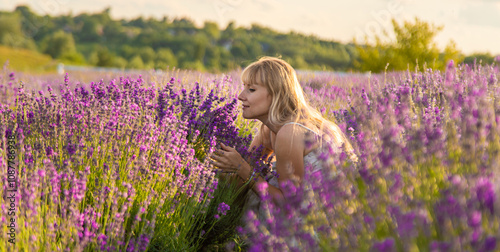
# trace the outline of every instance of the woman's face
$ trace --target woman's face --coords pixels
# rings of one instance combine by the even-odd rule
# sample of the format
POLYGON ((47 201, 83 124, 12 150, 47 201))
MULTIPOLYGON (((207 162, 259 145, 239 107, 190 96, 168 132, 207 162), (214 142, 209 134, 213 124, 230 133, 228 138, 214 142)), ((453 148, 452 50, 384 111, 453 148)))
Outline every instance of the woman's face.
POLYGON ((272 100, 271 96, 264 85, 259 84, 255 83, 244 83, 244 87, 243 91, 239 94, 238 99, 242 102, 243 108, 243 118, 248 119, 257 119, 263 122, 267 121, 268 117, 269 110, 272 100))

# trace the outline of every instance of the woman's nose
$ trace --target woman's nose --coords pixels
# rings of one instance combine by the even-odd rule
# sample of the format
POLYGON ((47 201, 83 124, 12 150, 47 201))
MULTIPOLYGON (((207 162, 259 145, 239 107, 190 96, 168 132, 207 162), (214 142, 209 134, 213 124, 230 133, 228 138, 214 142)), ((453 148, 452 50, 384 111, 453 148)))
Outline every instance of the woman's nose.
POLYGON ((244 89, 243 92, 242 90, 238 96, 238 100, 243 101, 244 99, 244 89))

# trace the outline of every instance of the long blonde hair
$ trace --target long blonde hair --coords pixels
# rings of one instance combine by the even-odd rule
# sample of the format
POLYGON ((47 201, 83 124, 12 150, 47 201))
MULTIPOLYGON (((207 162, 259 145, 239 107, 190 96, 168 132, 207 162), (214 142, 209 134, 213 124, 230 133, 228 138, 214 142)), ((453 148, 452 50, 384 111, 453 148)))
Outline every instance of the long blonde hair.
POLYGON ((315 127, 333 138, 334 143, 338 146, 344 145, 345 150, 352 153, 353 149, 348 140, 336 123, 330 121, 324 118, 319 111, 309 105, 304 95, 303 90, 299 82, 295 71, 291 65, 279 58, 265 56, 254 62, 245 68, 241 75, 241 80, 245 83, 257 83, 266 86, 267 90, 272 97, 268 120, 271 124, 281 126, 288 122, 311 122, 315 127))

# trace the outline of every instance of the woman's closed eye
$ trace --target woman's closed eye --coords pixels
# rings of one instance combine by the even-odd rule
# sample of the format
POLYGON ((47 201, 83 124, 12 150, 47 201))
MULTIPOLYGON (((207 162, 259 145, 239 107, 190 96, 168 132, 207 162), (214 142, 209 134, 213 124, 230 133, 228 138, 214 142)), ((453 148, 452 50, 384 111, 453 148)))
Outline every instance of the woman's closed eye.
POLYGON ((250 92, 254 92, 256 90, 254 89, 249 89, 250 92))

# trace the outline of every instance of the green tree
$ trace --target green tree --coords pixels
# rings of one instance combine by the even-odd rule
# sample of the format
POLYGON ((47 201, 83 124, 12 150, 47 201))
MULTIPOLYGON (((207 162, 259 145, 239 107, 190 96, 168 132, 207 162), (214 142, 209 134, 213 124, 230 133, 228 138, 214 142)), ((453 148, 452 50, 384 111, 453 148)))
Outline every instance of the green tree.
POLYGON ((452 40, 447 44, 443 53, 440 53, 440 61, 437 62, 438 65, 434 66, 437 68, 442 69, 446 67, 446 63, 450 61, 451 60, 456 63, 463 62, 464 57, 462 53, 457 49, 456 43, 452 40))
POLYGON ((193 57, 195 61, 202 61, 204 57, 206 52, 206 48, 209 43, 208 44, 208 40, 206 36, 202 34, 196 34, 194 40, 195 49, 194 52, 193 57))
POLYGON ((153 63, 156 57, 156 53, 155 52, 152 48, 148 46, 144 46, 138 50, 138 54, 139 54, 144 64, 148 64, 153 63))
POLYGON ((114 56, 113 54, 109 52, 108 48, 104 47, 99 47, 99 49, 97 51, 97 61, 96 66, 107 67, 112 67, 114 64, 114 56))
POLYGON ((122 57, 118 56, 116 57, 115 57, 113 61, 113 65, 111 66, 122 69, 126 68, 128 63, 127 60, 122 57))
POLYGON ((76 51, 72 51, 68 52, 64 52, 59 58, 60 59, 65 63, 70 64, 80 65, 84 65, 86 64, 85 57, 80 53, 76 51))
POLYGON ((132 69, 142 69, 144 68, 144 64, 140 56, 139 55, 135 55, 129 62, 128 61, 127 68, 132 69))
POLYGON ((72 54, 76 52, 75 43, 73 37, 71 33, 67 33, 61 30, 59 30, 45 38, 42 44, 43 52, 50 55, 54 58, 59 58, 64 54, 68 55, 72 54))
POLYGON ((83 42, 98 42, 100 38, 99 30, 100 24, 95 20, 91 17, 87 17, 83 19, 83 25, 80 32, 78 36, 79 40, 83 42))
POLYGON ((475 60, 476 62, 476 64, 482 63, 483 64, 492 64, 495 62, 494 57, 491 53, 487 52, 488 53, 474 53, 470 55, 464 57, 463 63, 470 64, 474 64, 475 60))
POLYGON ((138 50, 135 48, 129 45, 125 44, 126 45, 121 46, 119 50, 119 54, 126 59, 130 60, 131 59, 136 55, 138 50))
POLYGON ((430 24, 417 18, 412 22, 406 21, 402 24, 397 23, 394 19, 392 20, 393 30, 395 38, 391 40, 388 31, 384 31, 382 35, 375 35, 375 45, 370 45, 365 41, 365 46, 358 46, 359 54, 359 61, 357 65, 361 70, 379 72, 387 68, 389 70, 400 70, 413 69, 418 65, 422 66, 425 62, 429 67, 439 68, 443 68, 446 64, 445 60, 455 59, 459 59, 459 54, 453 42, 450 43, 444 53, 441 54, 434 41, 435 36, 441 31, 443 27, 430 24))
POLYGON ((421 64, 425 62, 429 65, 438 60, 439 55, 439 51, 434 40, 435 36, 443 29, 443 26, 436 26, 415 18, 415 23, 407 22, 400 26, 393 18, 392 22, 396 36, 395 53, 396 58, 394 63, 394 68, 401 70, 407 69, 409 64, 410 69, 414 69, 417 64, 421 64))
POLYGON ((36 50, 36 46, 32 38, 24 35, 21 24, 21 19, 18 13, 8 13, 0 15, 0 44, 16 48, 24 48, 34 50, 36 50))
POLYGON ((292 58, 290 62, 293 67, 297 69, 306 69, 308 68, 308 64, 307 63, 302 56, 298 55, 293 58, 292 58))
MULTIPOLYGON (((16 7, 15 13, 19 13, 21 20, 21 28, 25 36, 32 38, 34 41, 40 33, 41 35, 41 29, 48 25, 49 21, 49 17, 45 16, 46 17, 41 17, 32 12, 30 8, 26 6, 21 5, 16 7)), ((72 23, 72 18, 69 18, 69 23, 72 23)), ((53 19, 58 19, 57 17, 53 19)), ((65 16, 60 16, 63 17, 65 16)))
POLYGON ((230 51, 233 56, 238 59, 247 59, 249 55, 246 45, 240 41, 237 41, 233 43, 231 48, 230 51))
POLYGON ((217 71, 221 69, 221 63, 220 65, 221 57, 221 51, 220 47, 214 46, 209 46, 206 51, 206 55, 205 64, 209 70, 213 70, 217 71))
POLYGON ((165 69, 168 67, 173 68, 171 67, 175 67, 179 64, 175 56, 172 51, 168 48, 162 48, 157 51, 155 62, 155 68, 158 69, 165 69))
POLYGON ((106 40, 107 43, 121 43, 127 39, 126 35, 122 26, 119 22, 113 21, 112 21, 103 26, 103 35, 106 40))
POLYGON ((234 21, 230 21, 232 22, 229 22, 224 31, 222 32, 221 37, 222 40, 229 40, 235 38, 235 25, 234 21))
POLYGON ((208 21, 207 20, 204 24, 203 30, 206 35, 214 42, 220 38, 220 30, 217 23, 208 21))

